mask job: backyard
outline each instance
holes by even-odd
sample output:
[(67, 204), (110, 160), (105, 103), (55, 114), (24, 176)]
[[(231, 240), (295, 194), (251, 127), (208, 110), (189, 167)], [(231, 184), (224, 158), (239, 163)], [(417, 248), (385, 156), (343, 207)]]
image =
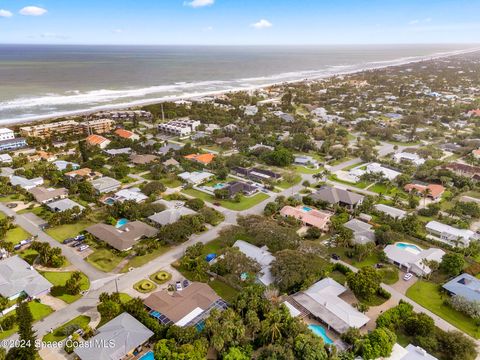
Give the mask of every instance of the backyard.
[(20, 226), (16, 226), (16, 227), (7, 231), (5, 235), (4, 240), (8, 242), (13, 243), (14, 245), (19, 243), (23, 240), (28, 239), (32, 235), (26, 231), (21, 227)]
[(83, 219), (79, 221), (71, 224), (65, 224), (46, 229), (46, 233), (56, 240), (60, 242), (68, 238), (74, 237), (83, 231), (88, 227), (94, 224), (94, 223), (86, 219)]
[(164, 253), (169, 250), (169, 246), (162, 246), (161, 248), (157, 249), (154, 250), (144, 255), (140, 256), (135, 256), (128, 261), (127, 263), (121, 270), (122, 273), (128, 272), (130, 268), (136, 268), (141, 266), (153, 260)]
[[(53, 312), (52, 308), (39, 302), (35, 301), (29, 301), (29, 307), (33, 317), (34, 322), (40, 320), (44, 318)], [(5, 331), (0, 331), (0, 339), (4, 339), (12, 335), (18, 331), (18, 327), (16, 324), (12, 329)], [(5, 315), (8, 316), (14, 316), (14, 312)], [(0, 320), (4, 317), (0, 317)]]
[(106, 272), (110, 272), (116, 268), (124, 258), (123, 256), (117, 255), (113, 253), (113, 252), (106, 248), (97, 249), (85, 259), (86, 261), (100, 270)]
[(49, 333), (44, 336), (42, 340), (45, 342), (58, 342), (66, 338), (68, 335), (65, 334), (64, 331), (67, 327), (74, 326), (78, 327), (80, 329), (85, 330), (88, 326), (90, 322), (90, 317), (84, 315), (80, 315), (57, 328), (52, 331), (54, 332)]

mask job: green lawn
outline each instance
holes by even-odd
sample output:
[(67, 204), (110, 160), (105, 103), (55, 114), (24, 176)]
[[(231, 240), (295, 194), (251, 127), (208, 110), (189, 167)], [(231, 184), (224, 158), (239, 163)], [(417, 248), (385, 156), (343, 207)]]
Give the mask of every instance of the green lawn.
[[(29, 307), (33, 317), (33, 321), (38, 321), (44, 318), (53, 312), (52, 308), (48, 306), (35, 301), (29, 302)], [(0, 339), (6, 338), (12, 335), (17, 332), (19, 326), (15, 325), (12, 329), (5, 331), (0, 331)], [(14, 316), (14, 312), (8, 314), (5, 316)], [(2, 318), (4, 317), (0, 317), (0, 322)]]
[(80, 315), (57, 328), (52, 331), (54, 332), (48, 334), (44, 336), (42, 340), (45, 342), (58, 342), (68, 337), (62, 333), (64, 329), (68, 326), (72, 325), (76, 325), (80, 328), (84, 330), (87, 328), (90, 322), (90, 317), (84, 315)]
[(305, 174), (316, 174), (322, 171), (323, 169), (322, 167), (316, 168), (316, 169), (299, 165), (294, 165), (292, 168), (292, 170), (298, 173)]
[(101, 248), (96, 250), (85, 259), (86, 261), (100, 270), (105, 272), (109, 272), (116, 268), (120, 262), (124, 259), (123, 257), (116, 255), (109, 250), (105, 248)]
[(21, 227), (20, 226), (16, 226), (16, 227), (7, 231), (5, 236), (3, 240), (13, 243), (14, 245), (19, 243), (19, 242), (28, 238), (32, 235), (26, 231)]
[(37, 207), (23, 209), (17, 212), (19, 214), (32, 213), (45, 220), (48, 220), (52, 214), (52, 212), (51, 212), (43, 207), (44, 206), (35, 206)]
[(119, 293), (121, 303), (125, 303), (129, 301), (133, 299), (132, 298), (129, 294), (123, 293)]
[(363, 181), (361, 181), (354, 183), (350, 182), (339, 179), (335, 174), (331, 174), (333, 175), (328, 176), (328, 180), (339, 183), (355, 187), (362, 189), (364, 189), (370, 185), (371, 184)]
[(143, 279), (133, 285), (133, 288), (137, 291), (141, 293), (148, 293), (154, 291), (157, 287), (157, 286), (153, 281), (145, 279)]
[(379, 269), (379, 272), (382, 276), (382, 282), (386, 284), (390, 285), (394, 284), (399, 280), (398, 269), (394, 267), (387, 267), (385, 268)]
[(213, 196), (198, 190), (192, 189), (187, 189), (182, 192), (194, 197), (199, 198), (207, 202), (214, 203), (218, 203), (222, 206), (228, 209), (236, 211), (240, 211), (248, 209), (269, 198), (268, 194), (262, 193), (258, 193), (252, 196), (248, 197), (242, 196), (241, 201), (237, 203), (233, 201), (229, 200), (223, 200), (217, 199)]
[(34, 250), (28, 248), (24, 250), (22, 250), (18, 253), (21, 258), (31, 265), (33, 264), (38, 255), (38, 252)]
[(282, 189), (287, 189), (301, 182), (302, 178), (301, 175), (297, 174), (296, 175), (292, 180), (293, 181), (287, 182), (286, 180), (282, 180), (277, 183), (276, 186)]
[(464, 332), (475, 338), (480, 338), (480, 332), (473, 319), (454, 309), (444, 303), (444, 300), (448, 298), (448, 295), (441, 292), (440, 290), (440, 286), (434, 283), (421, 280), (419, 280), (408, 289), (406, 295), (411, 299), (434, 313)]
[(136, 256), (129, 260), (127, 264), (122, 268), (121, 272), (123, 273), (128, 272), (128, 269), (132, 267), (135, 268), (139, 267), (153, 260), (164, 253), (169, 250), (169, 247), (165, 246), (162, 247), (144, 255), (140, 256)]
[(329, 165), (333, 166), (338, 165), (345, 162), (352, 160), (353, 158), (349, 156), (339, 159), (334, 160), (329, 163)]
[(332, 279), (341, 284), (344, 285), (346, 281), (346, 275), (340, 272), (335, 270), (335, 271), (330, 272), (328, 275), (328, 277), (332, 278)]
[(182, 185), (182, 183), (179, 179), (175, 178), (164, 178), (160, 180), (159, 181), (167, 187), (170, 188), (174, 188), (178, 187)]
[(215, 280), (211, 281), (208, 283), (211, 288), (221, 297), (226, 301), (230, 303), (231, 303), (235, 300), (238, 293), (238, 291), (232, 287), (219, 280), (215, 279)]
[[(81, 294), (75, 295), (71, 295), (65, 292), (64, 286), (66, 282), (71, 276), (72, 272), (42, 272), (42, 275), (55, 286), (59, 287), (58, 289), (54, 289), (51, 291), (51, 295), (60, 299), (67, 303), (72, 303), (77, 300), (82, 296)], [(82, 291), (89, 289), (90, 285), (89, 279), (82, 273), (81, 286)]]
[(67, 224), (54, 227), (46, 229), (46, 233), (48, 234), (56, 240), (60, 242), (70, 237), (74, 237), (87, 228), (94, 224), (90, 221), (85, 219), (79, 221), (72, 224)]
[(0, 197), (0, 202), (9, 202), (18, 201), (22, 201), (26, 198), (21, 194), (12, 194), (2, 197)]

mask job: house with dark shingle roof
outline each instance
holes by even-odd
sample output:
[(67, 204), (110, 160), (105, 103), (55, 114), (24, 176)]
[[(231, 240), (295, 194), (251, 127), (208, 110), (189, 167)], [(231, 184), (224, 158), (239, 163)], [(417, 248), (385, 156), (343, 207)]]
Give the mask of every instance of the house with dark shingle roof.
[(313, 200), (326, 202), (332, 205), (338, 205), (352, 209), (359, 205), (363, 202), (364, 196), (358, 194), (347, 190), (335, 187), (329, 186), (323, 186), (316, 192), (310, 195)]

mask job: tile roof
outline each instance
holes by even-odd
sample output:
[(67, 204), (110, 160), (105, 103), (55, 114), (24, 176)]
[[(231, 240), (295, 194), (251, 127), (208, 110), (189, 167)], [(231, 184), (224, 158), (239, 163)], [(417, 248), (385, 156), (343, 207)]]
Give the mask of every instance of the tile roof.
[(211, 163), (215, 157), (215, 155), (210, 153), (205, 153), (207, 154), (192, 154), (184, 156), (187, 159), (195, 161), (203, 164), (206, 165)]

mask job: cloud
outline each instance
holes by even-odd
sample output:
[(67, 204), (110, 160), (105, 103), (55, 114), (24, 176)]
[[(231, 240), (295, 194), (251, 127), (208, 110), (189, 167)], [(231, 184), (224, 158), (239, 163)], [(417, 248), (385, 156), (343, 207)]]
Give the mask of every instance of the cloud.
[(120, 28), (116, 28), (118, 29), (114, 29), (113, 32), (116, 33), (120, 34), (124, 32), (124, 30)]
[(421, 19), (416, 19), (412, 20), (407, 24), (411, 25), (415, 25), (429, 23), (432, 21), (432, 18), (428, 17), (427, 18)]
[(20, 14), (26, 16), (40, 16), (45, 14), (46, 12), (47, 14), (47, 10), (43, 8), (35, 6), (26, 6), (19, 11)]
[(193, 8), (198, 8), (208, 6), (210, 6), (214, 4), (215, 0), (193, 0), (191, 1), (186, 1), (184, 2), (184, 6), (189, 6)]
[(262, 19), (257, 22), (252, 24), (251, 23), (251, 28), (252, 27), (256, 29), (263, 29), (272, 27), (273, 25), (271, 22), (265, 19)]
[(213, 27), (212, 26), (208, 26), (203, 28), (202, 27), (202, 31), (207, 32), (213, 31)]
[(11, 17), (13, 16), (12, 12), (7, 10), (1, 9), (0, 10), (0, 17), (4, 17), (6, 18)]

